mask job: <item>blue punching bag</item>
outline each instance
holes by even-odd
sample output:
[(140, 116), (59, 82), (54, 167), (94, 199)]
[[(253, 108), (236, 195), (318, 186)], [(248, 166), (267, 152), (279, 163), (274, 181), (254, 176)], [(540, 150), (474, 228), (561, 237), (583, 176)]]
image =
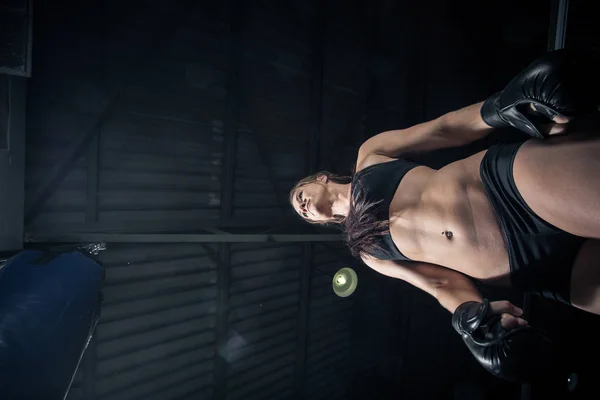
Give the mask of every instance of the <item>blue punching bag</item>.
[(101, 298), (101, 288), (104, 277), (104, 268), (89, 255), (76, 250), (60, 253), (33, 250), (22, 252), (8, 260), (0, 269), (0, 399), (65, 399), (81, 358), (88, 344), (100, 314)]

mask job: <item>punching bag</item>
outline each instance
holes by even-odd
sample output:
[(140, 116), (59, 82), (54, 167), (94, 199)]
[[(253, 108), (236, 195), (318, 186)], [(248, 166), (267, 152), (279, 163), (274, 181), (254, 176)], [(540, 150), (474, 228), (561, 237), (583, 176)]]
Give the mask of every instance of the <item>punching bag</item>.
[(58, 253), (33, 250), (21, 252), (7, 261), (0, 269), (0, 399), (65, 399), (76, 371), (99, 317), (101, 302), (101, 288), (104, 277), (104, 268), (87, 253), (76, 250)]

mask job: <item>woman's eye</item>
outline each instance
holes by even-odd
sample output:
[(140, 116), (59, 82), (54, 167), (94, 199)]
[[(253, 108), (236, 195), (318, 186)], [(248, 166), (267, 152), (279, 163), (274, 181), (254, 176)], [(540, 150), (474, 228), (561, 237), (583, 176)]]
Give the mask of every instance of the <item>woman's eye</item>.
[(302, 200), (303, 194), (302, 190), (299, 194), (299, 199)]

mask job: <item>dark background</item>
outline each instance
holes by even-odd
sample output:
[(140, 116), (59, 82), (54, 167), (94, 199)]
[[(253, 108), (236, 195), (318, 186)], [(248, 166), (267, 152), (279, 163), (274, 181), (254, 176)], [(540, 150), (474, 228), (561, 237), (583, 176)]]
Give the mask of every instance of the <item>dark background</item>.
[[(218, 232), (307, 232), (287, 203), (287, 191), (305, 174), (324, 168), (343, 175), (351, 172), (358, 144), (380, 131), (407, 127), (481, 100), (503, 87), (518, 71), (547, 49), (551, 1), (427, 1), (357, 0), (111, 1), (77, 1), (34, 1), (32, 65), (27, 94), (26, 233), (31, 237), (43, 232), (173, 233), (212, 229)], [(450, 325), (450, 316), (435, 300), (404, 283), (380, 276), (351, 260), (340, 243), (307, 243), (110, 243), (101, 257), (108, 269), (103, 316), (73, 384), (69, 399), (517, 399), (522, 388), (490, 377), (474, 361)], [(535, 399), (559, 394), (561, 398), (584, 398), (583, 389), (596, 389), (599, 318), (534, 299), (530, 321), (549, 331), (565, 351), (564, 371), (531, 389)], [(566, 47), (598, 46), (591, 4), (573, 1)], [(349, 264), (359, 273), (358, 291), (344, 300), (331, 291), (331, 273)], [(424, 161), (437, 167), (508, 136), (497, 135), (467, 147), (423, 156)], [(522, 294), (482, 288), (492, 299), (509, 299), (520, 305)], [(581, 384), (575, 392), (566, 394), (567, 373), (578, 372)]]

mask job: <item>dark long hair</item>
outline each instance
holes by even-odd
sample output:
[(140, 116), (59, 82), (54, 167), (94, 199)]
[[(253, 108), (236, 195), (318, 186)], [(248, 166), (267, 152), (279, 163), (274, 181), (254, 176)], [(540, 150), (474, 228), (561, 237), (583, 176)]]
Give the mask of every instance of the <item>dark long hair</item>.
[(386, 252), (379, 244), (379, 238), (389, 232), (389, 219), (381, 220), (379, 217), (382, 201), (372, 202), (368, 200), (360, 179), (355, 179), (353, 182), (351, 201), (349, 212), (347, 216), (342, 223), (342, 229), (345, 241), (352, 255), (357, 258), (377, 252)]
[(289, 198), (291, 204), (297, 190), (308, 184), (316, 182), (318, 177), (322, 175), (327, 176), (328, 180), (333, 182), (342, 184), (351, 183), (352, 185), (351, 193), (352, 193), (349, 212), (347, 216), (335, 215), (331, 220), (323, 222), (319, 221), (313, 221), (303, 218), (306, 221), (313, 224), (330, 225), (340, 225), (347, 246), (353, 256), (360, 259), (362, 255), (372, 254), (375, 251), (384, 251), (378, 243), (379, 237), (389, 232), (389, 220), (379, 220), (378, 215), (380, 211), (381, 201), (377, 202), (370, 202), (367, 198), (361, 182), (361, 178), (356, 179), (356, 174), (352, 177), (336, 175), (326, 171), (322, 171), (304, 178), (297, 183), (290, 191)]

